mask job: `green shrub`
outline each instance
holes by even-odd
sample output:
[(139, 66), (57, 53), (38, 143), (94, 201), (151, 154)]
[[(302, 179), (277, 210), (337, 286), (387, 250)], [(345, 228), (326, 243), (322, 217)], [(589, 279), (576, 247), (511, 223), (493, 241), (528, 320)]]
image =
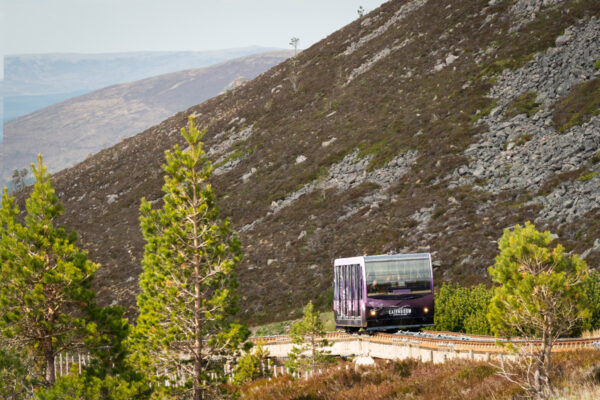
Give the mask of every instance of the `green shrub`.
[(589, 273), (584, 282), (584, 292), (586, 296), (587, 306), (590, 313), (588, 317), (583, 322), (583, 330), (587, 330), (591, 331), (600, 329), (600, 273), (594, 270)]
[(33, 398), (37, 400), (102, 400), (106, 399), (119, 400), (144, 399), (149, 398), (150, 391), (145, 382), (121, 376), (107, 376), (102, 379), (98, 377), (86, 375), (85, 373), (81, 375), (69, 375), (59, 378), (52, 387), (40, 389), (35, 393)]
[(241, 357), (235, 369), (233, 380), (238, 385), (268, 376), (268, 372), (265, 367), (269, 354), (268, 350), (265, 350), (263, 344), (259, 342), (254, 350), (250, 349)]
[(594, 69), (596, 70), (600, 70), (600, 60), (597, 60), (594, 64)]
[(577, 180), (583, 182), (591, 180), (593, 178), (598, 175), (598, 172), (594, 171), (580, 176)]
[(443, 284), (436, 296), (435, 301), (435, 330), (467, 333), (472, 334), (490, 334), (490, 327), (486, 317), (488, 306), (493, 294), (492, 290), (487, 288), (482, 284), (469, 288), (458, 285), (447, 284)]

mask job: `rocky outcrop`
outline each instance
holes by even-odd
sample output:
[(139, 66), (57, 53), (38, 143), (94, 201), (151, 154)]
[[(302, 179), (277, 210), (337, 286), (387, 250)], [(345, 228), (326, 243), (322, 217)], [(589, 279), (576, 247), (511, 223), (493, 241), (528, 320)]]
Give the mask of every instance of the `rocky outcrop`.
[[(380, 25), (363, 36), (360, 37), (359, 40), (352, 43), (347, 47), (343, 53), (346, 56), (350, 55), (370, 41), (384, 34), (390, 28), (398, 24), (413, 12), (414, 12), (424, 6), (427, 2), (427, 0), (410, 0), (401, 6), (393, 15), (393, 16)], [(371, 26), (372, 22), (371, 17), (369, 17), (362, 21), (361, 25), (367, 28)]]
[[(368, 172), (368, 168), (371, 157), (358, 157), (358, 150), (346, 156), (339, 162), (331, 166), (326, 175), (304, 186), (300, 189), (288, 195), (282, 200), (272, 202), (270, 212), (266, 215), (272, 215), (291, 205), (303, 196), (318, 190), (335, 189), (339, 191), (346, 191), (367, 182), (373, 183), (379, 186), (379, 190), (365, 198), (360, 199), (359, 203), (348, 209), (344, 215), (340, 217), (340, 221), (352, 215), (365, 205), (373, 205), (378, 208), (378, 202), (390, 198), (384, 193), (391, 185), (398, 182), (409, 170), (416, 160), (418, 152), (414, 151), (407, 151), (397, 156), (383, 167)], [(262, 220), (258, 219), (240, 229), (244, 232), (251, 229)], [(245, 180), (255, 172), (251, 171), (250, 175), (244, 175)]]
[[(592, 18), (567, 30), (556, 41), (556, 45), (544, 53), (536, 55), (534, 59), (516, 71), (505, 70), (488, 95), (498, 103), (490, 114), (479, 121), (489, 128), (477, 143), (472, 144), (464, 153), (472, 161), (452, 173), (450, 187), (478, 183), (477, 188), (494, 193), (515, 190), (527, 190), (535, 196), (529, 204), (541, 204), (543, 208), (537, 220), (551, 220), (560, 224), (570, 222), (600, 205), (600, 176), (588, 172), (589, 179), (578, 179), (562, 182), (550, 193), (536, 196), (536, 192), (554, 175), (578, 170), (587, 165), (591, 171), (600, 172), (600, 164), (593, 160), (600, 150), (600, 116), (595, 116), (581, 126), (576, 126), (561, 134), (553, 127), (553, 116), (555, 105), (574, 85), (600, 77), (600, 72), (594, 68), (594, 64), (600, 57), (600, 20)], [(536, 93), (537, 111), (532, 115), (521, 114), (510, 118), (506, 116), (508, 106), (520, 96), (529, 92)]]
[[(555, 6), (563, 2), (563, 0), (517, 0), (510, 9), (510, 13), (512, 18), (512, 24), (509, 32), (513, 32), (519, 29), (535, 19), (540, 11), (545, 8)], [(498, 3), (498, 0), (491, 0), (490, 4)]]

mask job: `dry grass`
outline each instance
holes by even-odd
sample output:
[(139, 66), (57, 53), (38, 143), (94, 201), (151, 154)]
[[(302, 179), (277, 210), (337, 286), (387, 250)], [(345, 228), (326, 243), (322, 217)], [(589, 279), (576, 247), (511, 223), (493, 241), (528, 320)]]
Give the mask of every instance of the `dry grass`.
[[(294, 380), (286, 376), (267, 381), (263, 380), (251, 383), (242, 388), (242, 399), (303, 400), (311, 399), (336, 400), (368, 399), (373, 400), (396, 399), (458, 400), (491, 399), (497, 400), (530, 398), (518, 386), (508, 382), (498, 375), (495, 367), (483, 362), (472, 362), (461, 360), (449, 361), (443, 364), (423, 363), (411, 360), (390, 362), (379, 361), (375, 369), (361, 369), (355, 372), (351, 363), (348, 371), (343, 364), (306, 380)], [(556, 357), (552, 377), (558, 397), (553, 400), (597, 399), (600, 392), (600, 383), (598, 374), (591, 373), (600, 369), (599, 361), (600, 351), (584, 351), (577, 353), (563, 353)]]
[(446, 400), (473, 399), (491, 399), (494, 395), (498, 399), (508, 399), (518, 390), (495, 374), (495, 369), (483, 363), (453, 362), (437, 365), (407, 360), (387, 363), (379, 362), (377, 368), (368, 368), (357, 370), (334, 369), (306, 380), (293, 380), (288, 377), (278, 378), (268, 382), (258, 382), (243, 388), (243, 399), (303, 400), (310, 399), (336, 400), (365, 399), (373, 400), (394, 399), (442, 399)]
[(572, 389), (566, 388), (562, 393), (551, 399), (552, 400), (596, 400), (600, 399), (600, 385), (594, 384), (585, 384)]

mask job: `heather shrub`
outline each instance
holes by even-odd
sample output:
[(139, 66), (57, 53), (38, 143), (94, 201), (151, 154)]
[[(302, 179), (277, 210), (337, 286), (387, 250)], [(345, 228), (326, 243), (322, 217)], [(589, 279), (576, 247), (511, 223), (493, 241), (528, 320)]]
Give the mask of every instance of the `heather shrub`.
[(485, 363), (454, 360), (442, 364), (424, 363), (413, 360), (400, 361), (378, 362), (377, 367), (356, 370), (352, 367), (347, 370), (342, 366), (327, 370), (308, 379), (295, 380), (288, 376), (275, 378), (268, 382), (263, 380), (242, 387), (241, 398), (256, 400), (268, 399), (275, 400), (337, 399), (351, 400), (366, 399), (373, 400), (396, 399), (448, 399), (508, 399), (514, 394), (519, 394), (519, 390), (514, 384), (502, 380), (494, 368)]

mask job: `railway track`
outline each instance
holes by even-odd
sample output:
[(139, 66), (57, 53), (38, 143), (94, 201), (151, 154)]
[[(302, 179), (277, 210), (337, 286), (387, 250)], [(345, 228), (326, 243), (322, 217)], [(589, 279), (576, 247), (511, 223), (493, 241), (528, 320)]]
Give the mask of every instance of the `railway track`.
[[(341, 348), (362, 353), (374, 347), (381, 348), (383, 354), (389, 350), (390, 358), (398, 358), (394, 356), (402, 349), (403, 355), (407, 347), (411, 352), (415, 349), (441, 353), (463, 353), (483, 355), (490, 355), (506, 353), (507, 349), (501, 343), (511, 343), (521, 345), (539, 345), (541, 341), (518, 338), (510, 339), (479, 335), (471, 335), (459, 333), (426, 331), (422, 332), (401, 332), (395, 333), (376, 333), (372, 335), (366, 335), (350, 334), (342, 332), (330, 332), (326, 334), (325, 339), (332, 344), (332, 348)], [(557, 352), (577, 351), (583, 349), (600, 349), (600, 338), (566, 338), (556, 341), (552, 351)], [(292, 341), (290, 337), (285, 335), (273, 336), (254, 337), (249, 340), (253, 342), (262, 342), (271, 352), (281, 356), (284, 349), (291, 348)], [(345, 347), (343, 342), (349, 342)], [(430, 358), (434, 360), (433, 353)]]

